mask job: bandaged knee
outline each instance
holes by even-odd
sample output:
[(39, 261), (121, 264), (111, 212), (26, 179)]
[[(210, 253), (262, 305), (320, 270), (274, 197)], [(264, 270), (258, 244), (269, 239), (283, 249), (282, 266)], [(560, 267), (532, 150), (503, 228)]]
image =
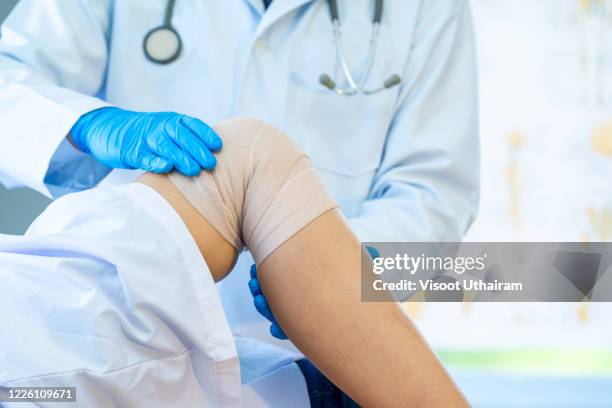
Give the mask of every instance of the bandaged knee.
[(264, 261), (274, 250), (323, 213), (338, 206), (327, 192), (309, 159), (287, 136), (267, 123), (258, 120), (245, 118), (228, 120), (214, 127), (224, 143), (222, 150), (217, 156), (218, 164), (212, 172), (203, 171), (198, 177), (186, 177), (177, 172), (170, 173), (169, 177), (172, 182), (196, 210), (205, 218), (220, 235), (240, 252), (246, 246), (251, 252), (257, 265)]

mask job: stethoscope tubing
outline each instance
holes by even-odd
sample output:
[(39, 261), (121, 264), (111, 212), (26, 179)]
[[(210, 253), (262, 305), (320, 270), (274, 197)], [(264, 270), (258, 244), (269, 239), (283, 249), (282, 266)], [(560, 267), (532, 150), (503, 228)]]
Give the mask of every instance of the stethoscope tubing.
[(167, 2), (166, 9), (164, 15), (163, 26), (166, 27), (171, 27), (171, 21), (173, 16), (175, 3), (175, 0), (168, 0)]
[(385, 80), (382, 86), (372, 89), (366, 89), (365, 86), (369, 78), (375, 59), (380, 34), (380, 30), (383, 12), (384, 0), (376, 0), (375, 3), (372, 21), (372, 31), (370, 39), (367, 59), (366, 68), (359, 81), (356, 81), (352, 73), (346, 57), (342, 39), (342, 33), (337, 0), (327, 0), (332, 24), (336, 47), (340, 61), (340, 65), (345, 78), (349, 86), (348, 88), (340, 88), (336, 86), (336, 81), (332, 80), (328, 74), (322, 74), (319, 81), (325, 87), (339, 95), (344, 96), (352, 96), (360, 93), (368, 95), (372, 95), (397, 85), (401, 82), (401, 78), (395, 74)]
[[(336, 47), (340, 61), (341, 68), (349, 87), (345, 88), (336, 87), (336, 82), (327, 74), (320, 75), (320, 84), (339, 95), (348, 96), (360, 93), (368, 95), (374, 94), (397, 85), (403, 81), (396, 73), (385, 80), (382, 86), (372, 89), (365, 88), (374, 64), (379, 38), (384, 4), (384, 0), (375, 0), (374, 11), (372, 19), (372, 30), (369, 45), (366, 68), (358, 82), (354, 77), (347, 60), (342, 38), (341, 21), (339, 15), (337, 0), (327, 0), (332, 24)], [(168, 0), (166, 6), (162, 25), (151, 29), (146, 35), (143, 41), (143, 50), (146, 57), (151, 61), (158, 64), (168, 64), (173, 62), (180, 56), (182, 48), (182, 40), (180, 34), (172, 25), (175, 4), (175, 0)], [(168, 57), (163, 58), (152, 55), (150, 49), (154, 47), (152, 42), (155, 34), (159, 34), (164, 30), (172, 34), (176, 44), (176, 49), (171, 52)]]

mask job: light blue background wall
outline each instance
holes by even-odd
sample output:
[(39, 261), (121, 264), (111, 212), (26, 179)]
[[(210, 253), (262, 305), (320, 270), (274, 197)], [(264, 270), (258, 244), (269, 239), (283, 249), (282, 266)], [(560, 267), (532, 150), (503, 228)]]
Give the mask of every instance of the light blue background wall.
[[(0, 183), (0, 233), (11, 234), (22, 234), (34, 218), (47, 206), (49, 201), (41, 195), (28, 189), (20, 189), (8, 191)], [(0, 21), (3, 20), (17, 2), (17, 0), (0, 0)], [(0, 123), (0, 129), (2, 128)]]

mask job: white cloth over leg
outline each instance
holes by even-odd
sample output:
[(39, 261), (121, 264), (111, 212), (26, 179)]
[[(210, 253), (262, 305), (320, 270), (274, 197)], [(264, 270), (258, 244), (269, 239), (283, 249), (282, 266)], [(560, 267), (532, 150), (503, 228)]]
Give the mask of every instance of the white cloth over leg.
[[(77, 386), (77, 404), (67, 402), (66, 406), (178, 406), (253, 406), (242, 399), (238, 353), (212, 277), (196, 245), (179, 217), (164, 199), (146, 185), (133, 184), (124, 186), (98, 189), (66, 196), (52, 204), (34, 223), (24, 237), (0, 235), (0, 280), (3, 294), (0, 298), (0, 315), (3, 326), (0, 335), (0, 386)], [(266, 388), (255, 378), (251, 378), (252, 385), (244, 393), (262, 396), (256, 406), (280, 406), (266, 401)], [(286, 361), (261, 373), (262, 378), (273, 376), (296, 364)], [(257, 361), (263, 357), (254, 347), (245, 347), (243, 361)], [(307, 397), (303, 378), (294, 375), (296, 389), (302, 388), (302, 402), (295, 396), (297, 406), (302, 406)]]

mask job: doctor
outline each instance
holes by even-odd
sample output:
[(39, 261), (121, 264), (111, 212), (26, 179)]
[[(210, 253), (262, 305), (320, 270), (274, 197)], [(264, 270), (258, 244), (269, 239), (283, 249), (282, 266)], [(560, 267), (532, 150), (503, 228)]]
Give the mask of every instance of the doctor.
[[(123, 183), (135, 179), (143, 169), (164, 172), (174, 168), (189, 175), (214, 166), (214, 153), (222, 144), (207, 126), (234, 115), (260, 117), (295, 137), (299, 146), (309, 155), (361, 241), (460, 240), (473, 219), (477, 208), (479, 176), (476, 62), (472, 20), (467, 0), (337, 0), (230, 0), (226, 1), (186, 0), (85, 0), (57, 1), (21, 0), (2, 26), (0, 46), (0, 179), (7, 186), (26, 185), (52, 198), (104, 183)], [(229, 280), (221, 285), (224, 308), (235, 334), (269, 338), (264, 320), (253, 311), (247, 285), (250, 260), (243, 258)]]

